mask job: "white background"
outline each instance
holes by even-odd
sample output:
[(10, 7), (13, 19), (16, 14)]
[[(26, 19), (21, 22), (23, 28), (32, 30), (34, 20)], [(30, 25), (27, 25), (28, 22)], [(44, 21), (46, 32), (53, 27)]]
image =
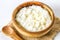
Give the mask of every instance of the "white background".
[[(12, 13), (15, 8), (20, 4), (24, 2), (28, 1), (30, 0), (0, 0), (0, 40), (10, 40), (12, 39), (6, 36), (7, 35), (2, 34), (1, 30), (3, 26), (8, 24), (11, 20)], [(60, 19), (60, 0), (37, 0), (44, 3), (48, 5), (53, 9), (55, 16), (59, 17)], [(55, 36), (54, 40), (60, 40), (60, 33), (58, 33), (56, 37)]]

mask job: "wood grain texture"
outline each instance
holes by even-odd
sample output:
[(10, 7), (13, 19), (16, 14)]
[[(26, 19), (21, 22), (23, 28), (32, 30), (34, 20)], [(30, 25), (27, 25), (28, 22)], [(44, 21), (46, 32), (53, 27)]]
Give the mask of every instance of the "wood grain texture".
[(2, 32), (8, 36), (14, 39), (15, 40), (24, 40), (19, 36), (18, 36), (16, 32), (12, 27), (11, 25), (6, 25), (8, 26), (4, 26), (2, 29)]

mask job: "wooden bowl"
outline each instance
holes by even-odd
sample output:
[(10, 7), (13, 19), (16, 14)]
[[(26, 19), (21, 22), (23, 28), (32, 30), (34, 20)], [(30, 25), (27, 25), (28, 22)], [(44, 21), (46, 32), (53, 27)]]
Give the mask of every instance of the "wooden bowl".
[[(54, 22), (54, 17), (55, 19), (54, 14), (51, 8), (47, 5), (43, 3), (35, 1), (29, 1), (31, 2), (26, 2), (22, 4), (19, 5), (13, 12), (12, 17), (12, 21), (14, 28), (16, 28), (17, 31), (21, 34), (25, 36), (32, 37), (40, 37), (44, 35), (49, 32), (52, 28), (52, 26)], [(36, 5), (40, 6), (48, 11), (50, 16), (52, 20), (52, 21), (48, 28), (45, 29), (41, 31), (37, 32), (30, 32), (27, 30), (26, 30), (20, 25), (19, 24), (15, 19), (16, 19), (16, 15), (19, 11), (21, 8), (31, 6), (32, 5)]]

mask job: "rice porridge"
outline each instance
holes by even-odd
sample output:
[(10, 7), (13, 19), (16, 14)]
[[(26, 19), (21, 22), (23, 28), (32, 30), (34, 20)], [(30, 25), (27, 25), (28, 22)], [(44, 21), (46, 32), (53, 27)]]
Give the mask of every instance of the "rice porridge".
[(45, 29), (50, 25), (52, 21), (50, 16), (47, 10), (42, 8), (42, 7), (36, 5), (32, 5), (32, 6), (25, 7), (20, 10), (17, 14), (16, 17), (16, 21), (19, 22), (20, 26), (21, 24), (22, 26), (23, 27), (27, 30), (31, 32), (37, 32)]

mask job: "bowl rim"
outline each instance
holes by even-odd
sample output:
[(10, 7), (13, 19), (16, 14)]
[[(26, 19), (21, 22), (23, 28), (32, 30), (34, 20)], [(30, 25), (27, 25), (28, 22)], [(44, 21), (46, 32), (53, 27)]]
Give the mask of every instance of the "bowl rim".
[[(12, 14), (12, 22), (15, 28), (20, 31), (20, 33), (24, 34), (24, 33), (28, 35), (29, 33), (30, 35), (36, 35), (37, 34), (37, 35), (40, 34), (50, 29), (50, 28), (52, 28), (52, 26), (54, 24), (54, 19), (55, 19), (54, 13), (51, 8), (47, 5), (41, 2), (38, 2), (38, 1), (29, 1), (29, 2), (25, 2), (16, 7), (15, 10), (13, 11), (13, 14)], [(47, 9), (50, 13), (49, 13), (52, 19), (52, 21), (51, 24), (49, 25), (49, 27), (46, 28), (47, 28), (38, 32), (30, 32), (30, 31), (25, 30), (21, 25), (18, 24), (18, 22), (15, 19), (16, 18), (16, 15), (21, 8), (23, 8), (23, 7), (31, 6), (31, 5), (38, 5), (38, 6), (42, 6), (44, 8)], [(31, 5), (28, 5), (31, 4)], [(23, 33), (22, 32), (23, 32)]]

